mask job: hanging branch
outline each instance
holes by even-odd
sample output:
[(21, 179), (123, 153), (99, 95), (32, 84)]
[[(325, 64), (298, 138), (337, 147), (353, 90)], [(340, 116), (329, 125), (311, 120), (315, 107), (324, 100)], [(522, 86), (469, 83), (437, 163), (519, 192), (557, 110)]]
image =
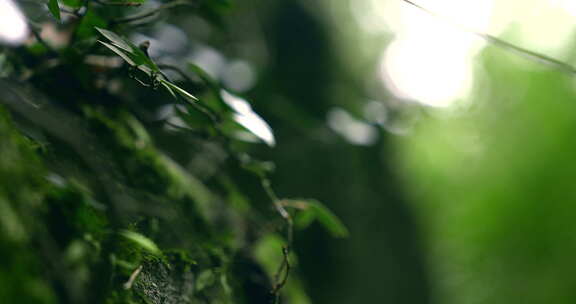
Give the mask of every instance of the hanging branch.
[(451, 19), (436, 13), (410, 0), (400, 0), (415, 7), (428, 14), (454, 26), (464, 31), (472, 34), (492, 44), (505, 50), (513, 52), (529, 59), (541, 62), (569, 74), (576, 74), (576, 67), (573, 66), (567, 63), (540, 53), (529, 50), (488, 34), (476, 31), (459, 23), (458, 23)]

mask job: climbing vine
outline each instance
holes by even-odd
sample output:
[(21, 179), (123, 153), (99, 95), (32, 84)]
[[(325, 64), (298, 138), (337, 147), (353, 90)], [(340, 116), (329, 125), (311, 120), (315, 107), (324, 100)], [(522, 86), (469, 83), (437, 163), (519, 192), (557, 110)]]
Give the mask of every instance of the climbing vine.
[[(339, 220), (318, 201), (307, 199), (283, 199), (274, 192), (270, 177), (274, 169), (273, 163), (260, 160), (253, 152), (265, 145), (274, 150), (275, 138), (272, 128), (252, 108), (247, 99), (230, 89), (192, 57), (182, 58), (168, 51), (161, 55), (156, 52), (164, 41), (152, 33), (170, 23), (186, 34), (186, 18), (200, 18), (221, 29), (234, 4), (224, 0), (154, 1), (52, 0), (22, 4), (30, 37), (19, 46), (0, 46), (0, 258), (10, 267), (0, 269), (1, 297), (10, 303), (271, 303), (303, 301), (306, 297), (296, 273), (297, 257), (293, 250), (294, 229), (302, 229), (315, 219), (337, 238), (349, 233)], [(199, 38), (188, 37), (189, 52), (203, 43)]]

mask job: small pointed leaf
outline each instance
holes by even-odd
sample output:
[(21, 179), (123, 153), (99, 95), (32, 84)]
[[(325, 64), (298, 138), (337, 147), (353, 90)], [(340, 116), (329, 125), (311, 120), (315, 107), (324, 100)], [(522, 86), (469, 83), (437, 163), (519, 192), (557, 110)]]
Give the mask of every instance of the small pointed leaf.
[(294, 224), (296, 228), (301, 230), (306, 229), (315, 219), (316, 221), (316, 215), (315, 211), (311, 208), (307, 208), (303, 210), (302, 210), (297, 213), (296, 214), (294, 218)]
[(309, 199), (304, 200), (283, 200), (282, 203), (284, 206), (294, 208), (299, 210), (296, 215), (295, 222), (296, 227), (302, 229), (309, 225), (314, 219), (318, 221), (332, 236), (341, 238), (349, 236), (349, 231), (336, 215), (333, 213), (325, 206), (317, 200)]
[(97, 41), (99, 42), (111, 50), (123, 59), (129, 64), (133, 66), (137, 65), (136, 64), (131, 58), (120, 49), (116, 46), (102, 41)]
[(162, 81), (160, 81), (161, 85), (169, 92), (172, 97), (176, 99), (177, 97), (175, 93), (174, 92), (171, 87)]
[[(104, 29), (96, 27), (96, 30), (105, 37), (113, 43), (111, 44), (122, 50), (125, 54), (129, 56), (135, 64), (134, 65), (138, 66), (142, 70), (139, 66), (144, 66), (148, 68), (152, 71), (158, 72), (160, 70), (155, 63), (149, 58), (147, 54), (138, 47), (129, 41), (121, 37), (115, 33), (111, 31)], [(149, 72), (143, 71), (147, 74)]]
[(198, 98), (197, 98), (183, 89), (164, 79), (160, 79), (160, 82), (164, 85), (172, 89), (177, 92), (177, 93), (183, 97), (188, 101), (190, 101), (194, 102), (198, 101)]
[(125, 40), (115, 33), (111, 31), (104, 29), (96, 27), (96, 30), (113, 43), (113, 44), (127, 52), (131, 53), (133, 48)]
[(50, 12), (58, 21), (61, 21), (60, 9), (58, 4), (58, 0), (49, 0), (48, 4), (47, 5)]
[(335, 214), (331, 212), (328, 208), (316, 200), (308, 200), (309, 206), (315, 211), (318, 222), (324, 226), (334, 237), (338, 237), (340, 238), (349, 236), (349, 231)]
[(132, 231), (128, 230), (124, 230), (120, 232), (120, 235), (152, 254), (156, 255), (160, 255), (161, 253), (160, 249), (157, 246), (154, 242), (147, 237), (139, 233)]

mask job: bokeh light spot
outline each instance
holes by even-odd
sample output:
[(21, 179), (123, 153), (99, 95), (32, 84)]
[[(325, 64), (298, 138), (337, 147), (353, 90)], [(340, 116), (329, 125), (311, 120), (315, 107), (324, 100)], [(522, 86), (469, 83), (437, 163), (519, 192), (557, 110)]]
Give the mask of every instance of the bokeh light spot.
[(18, 7), (10, 0), (0, 0), (0, 43), (4, 43), (14, 45), (21, 44), (26, 38), (28, 34), (28, 27), (22, 14)]

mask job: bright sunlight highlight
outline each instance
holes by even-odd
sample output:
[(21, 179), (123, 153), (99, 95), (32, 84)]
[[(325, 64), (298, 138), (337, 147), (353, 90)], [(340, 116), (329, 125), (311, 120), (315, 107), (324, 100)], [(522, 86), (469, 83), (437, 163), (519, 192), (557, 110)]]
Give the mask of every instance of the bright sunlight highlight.
[(10, 0), (0, 0), (0, 43), (12, 44), (13, 45), (22, 43), (26, 38), (28, 34), (28, 27), (22, 14), (17, 6)]
[(481, 41), (469, 33), (441, 19), (446, 18), (471, 29), (482, 31), (488, 27), (492, 8), (492, 1), (460, 0), (438, 0), (434, 1), (421, 1), (422, 5), (442, 17), (432, 16), (407, 3), (398, 8), (400, 12), (400, 18), (395, 20), (400, 24), (390, 25), (399, 29), (398, 35), (394, 41), (384, 52), (381, 58), (380, 71), (380, 77), (393, 93), (399, 97), (410, 100), (415, 100), (426, 105), (436, 107), (446, 107), (451, 105), (459, 98), (466, 96), (470, 90), (473, 78), (472, 71), (471, 58), (479, 48)]
[(233, 119), (239, 124), (270, 146), (275, 146), (275, 138), (271, 128), (260, 116), (253, 111), (251, 106), (247, 101), (240, 97), (232, 94), (224, 90), (221, 91), (221, 96), (224, 102), (234, 110)]

